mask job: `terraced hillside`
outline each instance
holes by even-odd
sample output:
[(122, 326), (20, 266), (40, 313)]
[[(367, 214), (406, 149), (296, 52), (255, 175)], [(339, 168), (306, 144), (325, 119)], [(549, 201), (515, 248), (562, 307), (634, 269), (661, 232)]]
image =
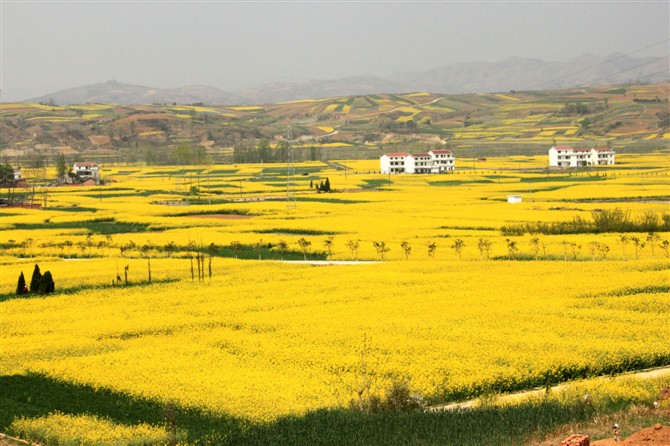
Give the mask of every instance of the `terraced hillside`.
[(320, 160), (350, 158), (371, 159), (387, 151), (401, 149), (422, 150), (438, 144), (449, 146), (463, 156), (542, 154), (551, 144), (608, 145), (628, 151), (644, 151), (666, 147), (670, 138), (669, 83), (650, 85), (633, 85), (549, 91), (516, 91), (492, 94), (440, 95), (421, 92), (399, 95), (385, 94), (306, 100), (257, 106), (156, 105), (122, 106), (95, 104), (56, 106), (45, 104), (2, 103), (0, 113), (0, 148), (3, 159), (33, 164), (51, 163), (59, 152), (71, 158), (162, 164), (213, 162), (285, 161), (285, 138), (290, 137), (298, 159)]

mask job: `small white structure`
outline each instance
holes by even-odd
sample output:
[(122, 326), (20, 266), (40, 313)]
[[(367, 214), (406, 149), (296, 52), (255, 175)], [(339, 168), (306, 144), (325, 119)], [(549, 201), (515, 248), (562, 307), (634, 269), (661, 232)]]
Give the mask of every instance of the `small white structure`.
[(611, 165), (615, 164), (615, 151), (610, 148), (574, 148), (571, 146), (554, 146), (549, 149), (549, 163), (550, 167), (561, 167), (565, 168), (572, 167), (581, 167), (595, 165)]
[(405, 152), (400, 152), (384, 154), (380, 158), (380, 168), (381, 172), (387, 174), (410, 173), (424, 174), (433, 173), (440, 173), (454, 170), (455, 159), (451, 150), (432, 150), (426, 153), (412, 154)]
[(508, 195), (507, 198), (507, 202), (510, 203), (521, 203), (522, 201), (522, 196), (520, 195)]
[(21, 169), (20, 167), (18, 168), (13, 170), (13, 179), (16, 180), (20, 180), (23, 178), (22, 175)]
[(100, 169), (96, 162), (75, 162), (73, 168), (73, 173), (79, 176), (83, 181), (90, 178), (95, 180), (96, 184), (99, 184), (100, 178)]

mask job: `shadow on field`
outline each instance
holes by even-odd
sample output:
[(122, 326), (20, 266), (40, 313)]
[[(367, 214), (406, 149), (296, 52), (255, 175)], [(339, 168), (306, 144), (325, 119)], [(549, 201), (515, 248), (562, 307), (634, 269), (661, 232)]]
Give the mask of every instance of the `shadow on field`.
[[(550, 399), (520, 406), (501, 408), (482, 407), (476, 410), (437, 413), (419, 412), (399, 412), (368, 415), (352, 410), (322, 410), (311, 412), (304, 416), (289, 416), (268, 424), (258, 424), (225, 416), (209, 414), (199, 410), (175, 407), (176, 429), (187, 431), (188, 444), (267, 445), (493, 445), (520, 444), (532, 433), (541, 435), (552, 431), (556, 426), (587, 419), (593, 416), (595, 409), (577, 402), (560, 404)], [(5, 432), (15, 417), (40, 417), (55, 411), (71, 414), (90, 414), (108, 418), (117, 423), (131, 425), (141, 423), (165, 425), (165, 407), (163, 403), (130, 396), (122, 393), (63, 382), (40, 374), (0, 376), (0, 431)]]

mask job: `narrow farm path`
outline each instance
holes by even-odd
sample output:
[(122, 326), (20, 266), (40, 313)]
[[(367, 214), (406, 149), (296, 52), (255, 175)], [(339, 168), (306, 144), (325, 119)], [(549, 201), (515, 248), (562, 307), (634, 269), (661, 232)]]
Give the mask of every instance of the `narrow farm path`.
[[(643, 379), (650, 379), (670, 375), (670, 365), (636, 372), (632, 372), (615, 376), (625, 376)], [(466, 401), (428, 407), (427, 411), (431, 412), (452, 411), (476, 407), (479, 403), (481, 399), (477, 398)], [(543, 388), (499, 395), (498, 400), (505, 402), (513, 402), (534, 395), (541, 395), (547, 391)], [(550, 388), (551, 392), (562, 390), (569, 386), (570, 382), (554, 386)], [(605, 379), (613, 377), (609, 375), (600, 377), (599, 379)]]

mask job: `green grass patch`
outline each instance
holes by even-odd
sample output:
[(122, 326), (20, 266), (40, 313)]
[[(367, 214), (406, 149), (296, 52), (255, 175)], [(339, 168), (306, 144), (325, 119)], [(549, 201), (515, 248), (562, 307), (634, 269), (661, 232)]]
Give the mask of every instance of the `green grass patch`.
[(260, 234), (279, 234), (286, 235), (303, 236), (307, 235), (309, 236), (332, 235), (336, 235), (340, 232), (330, 231), (326, 231), (306, 229), (284, 228), (272, 228), (270, 229), (259, 230), (251, 231)]
[(366, 179), (361, 187), (363, 189), (378, 189), (382, 187), (386, 187), (389, 186), (389, 180), (387, 179)]
[(104, 235), (122, 233), (145, 232), (150, 229), (150, 225), (145, 223), (129, 222), (120, 222), (112, 217), (110, 218), (103, 218), (71, 222), (55, 222), (33, 223), (14, 223), (14, 229), (32, 230), (49, 229), (82, 229), (90, 233)]
[(48, 209), (52, 211), (67, 212), (75, 212), (73, 213), (85, 212), (96, 213), (98, 209), (94, 208), (86, 207), (75, 206), (71, 206), (69, 207), (52, 207), (46, 208), (44, 209)]
[(607, 176), (600, 176), (596, 175), (592, 176), (554, 176), (550, 174), (545, 177), (525, 177), (521, 178), (521, 183), (528, 183), (551, 182), (569, 182), (573, 183), (586, 182), (594, 182), (607, 180)]

